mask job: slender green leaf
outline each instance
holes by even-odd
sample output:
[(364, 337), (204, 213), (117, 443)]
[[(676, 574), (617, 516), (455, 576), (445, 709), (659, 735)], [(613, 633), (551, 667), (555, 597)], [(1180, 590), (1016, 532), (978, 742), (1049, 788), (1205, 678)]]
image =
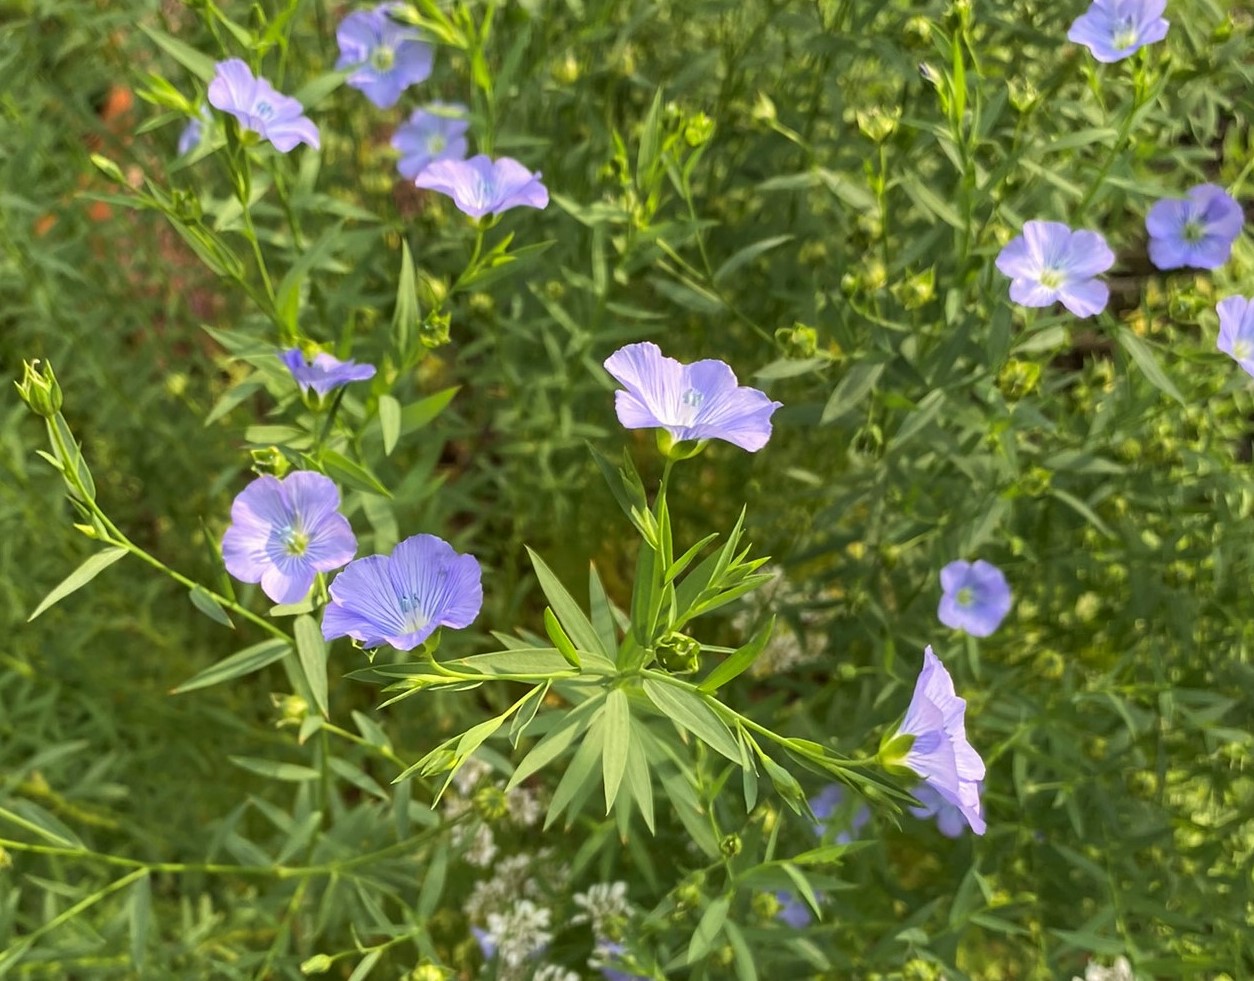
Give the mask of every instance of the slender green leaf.
[(723, 930), (730, 909), (731, 897), (724, 895), (713, 900), (705, 909), (691, 937), (687, 952), (686, 963), (691, 965), (703, 959), (710, 953)]
[(1186, 404), (1184, 397), (1161, 366), (1148, 345), (1127, 327), (1120, 325), (1116, 331), (1116, 336), (1120, 344), (1141, 370), (1152, 385), (1182, 405)]
[(597, 633), (581, 608), (536, 552), (526, 548), (543, 591), (559, 621), (579, 649), (597, 653), (609, 658), (611, 652), (603, 646)]
[(328, 649), (317, 621), (311, 615), (300, 615), (294, 622), (294, 631), (297, 651), (300, 663), (316, 705), (324, 718), (329, 718), (327, 667)]
[(170, 694), (179, 694), (207, 687), (253, 673), (281, 659), (291, 646), (287, 640), (275, 638), (258, 643), (235, 653), (203, 670), (172, 690)]
[(390, 456), (398, 441), (401, 429), (402, 411), (400, 404), (393, 396), (385, 394), (380, 396), (378, 400), (378, 412), (383, 442), (384, 454)]
[(607, 695), (605, 712), (602, 719), (604, 727), (604, 743), (602, 753), (602, 772), (607, 815), (611, 811), (627, 766), (632, 737), (632, 721), (628, 697), (621, 688), (615, 688)]
[(677, 686), (647, 678), (643, 682), (643, 691), (663, 715), (682, 728), (692, 733), (716, 751), (738, 765), (741, 760), (740, 752), (736, 741), (728, 727), (709, 706), (702, 697)]
[(110, 547), (89, 557), (77, 569), (51, 590), (30, 615), (27, 622), (32, 621), (52, 606), (91, 581), (102, 571), (128, 554), (126, 548)]
[(748, 669), (762, 652), (772, 635), (776, 619), (772, 615), (747, 644), (738, 649), (714, 669), (698, 686), (702, 692), (713, 693)]
[(226, 611), (219, 603), (212, 594), (197, 584), (189, 592), (189, 598), (195, 607), (211, 619), (229, 628), (234, 629), (234, 625)]

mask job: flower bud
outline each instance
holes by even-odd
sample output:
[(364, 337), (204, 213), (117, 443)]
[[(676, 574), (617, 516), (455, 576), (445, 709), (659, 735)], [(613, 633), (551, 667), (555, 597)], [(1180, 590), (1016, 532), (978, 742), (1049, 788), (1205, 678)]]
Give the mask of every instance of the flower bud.
[(676, 673), (690, 673), (696, 670), (699, 664), (700, 644), (690, 636), (677, 632), (671, 632), (664, 636), (656, 645), (655, 654), (660, 665), (667, 670)]
[(741, 853), (743, 846), (742, 840), (739, 835), (733, 833), (723, 837), (719, 844), (720, 850), (723, 855), (728, 858), (733, 858), (737, 856)]
[(328, 955), (322, 954), (317, 954), (303, 962), (300, 966), (301, 971), (305, 976), (325, 973), (330, 970), (333, 965), (333, 961)]
[(508, 813), (508, 803), (505, 793), (497, 786), (485, 785), (478, 788), (473, 795), (472, 804), (476, 813), (486, 822), (494, 822), (502, 820)]
[(683, 135), (686, 142), (689, 146), (695, 148), (704, 145), (713, 137), (715, 129), (714, 121), (703, 112), (699, 112), (688, 118), (684, 126)]
[(875, 143), (882, 143), (895, 133), (901, 114), (901, 110), (898, 106), (889, 111), (876, 107), (866, 111), (858, 110), (855, 116), (858, 127), (863, 134)]
[(64, 398), (49, 362), (44, 362), (44, 366), (41, 370), (39, 358), (29, 362), (23, 362), (23, 379), (15, 383), (21, 398), (37, 415), (46, 418), (53, 418), (60, 411)]
[(448, 343), (450, 339), (451, 316), (447, 313), (436, 313), (432, 312), (424, 319), (419, 329), (419, 336), (423, 345), (432, 349)]

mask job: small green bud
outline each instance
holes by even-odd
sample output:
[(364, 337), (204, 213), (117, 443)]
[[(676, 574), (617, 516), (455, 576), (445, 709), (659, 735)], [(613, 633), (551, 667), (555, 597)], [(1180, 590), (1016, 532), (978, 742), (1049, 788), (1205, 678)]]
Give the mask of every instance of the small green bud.
[(751, 114), (755, 121), (769, 124), (775, 121), (777, 117), (777, 109), (772, 99), (764, 93), (759, 92)]
[(303, 962), (300, 966), (301, 971), (305, 976), (325, 973), (330, 970), (333, 965), (332, 958), (324, 954), (317, 954)]
[(683, 135), (686, 143), (691, 147), (695, 148), (704, 145), (714, 136), (715, 124), (713, 120), (703, 112), (698, 112), (687, 120), (684, 127)]
[(789, 328), (780, 328), (775, 331), (775, 338), (777, 343), (783, 351), (786, 357), (793, 359), (803, 359), (815, 357), (818, 345), (817, 329), (798, 323)]
[(1028, 111), (1039, 101), (1039, 92), (1031, 82), (1017, 78), (1011, 78), (1008, 83), (1009, 93), (1009, 101), (1016, 111), (1023, 113)]
[(1056, 681), (1064, 675), (1066, 663), (1061, 654), (1052, 650), (1046, 650), (1037, 655), (1034, 662), (1035, 669), (1045, 680)]
[(743, 843), (739, 835), (733, 833), (723, 837), (719, 845), (721, 853), (727, 858), (733, 858), (739, 855), (743, 848)]
[(508, 803), (504, 791), (498, 787), (485, 784), (475, 791), (472, 802), (475, 811), (485, 822), (493, 822), (502, 820), (508, 813)]
[(290, 468), (290, 464), (285, 455), (275, 446), (260, 448), (255, 448), (249, 451), (253, 462), (252, 470), (260, 475), (272, 475), (280, 479), (284, 477)]
[(774, 893), (766, 891), (754, 893), (751, 902), (751, 908), (754, 915), (761, 920), (768, 921), (773, 921), (783, 907)]
[(44, 361), (44, 368), (39, 368), (40, 360), (36, 359), (30, 362), (23, 362), (23, 379), (15, 384), (23, 401), (38, 415), (45, 418), (53, 418), (60, 410), (63, 403), (63, 396), (50, 363)]
[(700, 644), (690, 636), (677, 632), (671, 632), (664, 636), (655, 646), (655, 656), (662, 667), (674, 673), (691, 673), (699, 667)]
[(447, 981), (453, 976), (450, 970), (428, 962), (417, 966), (405, 976), (404, 981)]
[(699, 906), (702, 896), (701, 881), (691, 880), (680, 885), (675, 891), (675, 900), (677, 909), (682, 910), (694, 909)]
[(301, 725), (309, 713), (309, 704), (302, 696), (295, 694), (289, 694), (271, 693), (271, 699), (272, 703), (279, 713), (279, 719), (275, 726), (281, 727)]
[(436, 313), (432, 312), (424, 319), (419, 329), (419, 337), (424, 346), (433, 349), (448, 343), (450, 339), (451, 316), (447, 313)]
[(901, 110), (899, 106), (889, 110), (885, 110), (879, 107), (875, 107), (869, 110), (858, 110), (855, 115), (858, 127), (863, 134), (877, 144), (884, 142), (895, 133), (901, 116)]
[(935, 271), (933, 267), (908, 277), (894, 286), (893, 291), (904, 307), (908, 310), (917, 310), (924, 306), (935, 297)]
[(998, 374), (997, 385), (1003, 396), (1008, 402), (1015, 402), (1032, 393), (1038, 386), (1042, 371), (1040, 363), (1011, 359), (1006, 363)]

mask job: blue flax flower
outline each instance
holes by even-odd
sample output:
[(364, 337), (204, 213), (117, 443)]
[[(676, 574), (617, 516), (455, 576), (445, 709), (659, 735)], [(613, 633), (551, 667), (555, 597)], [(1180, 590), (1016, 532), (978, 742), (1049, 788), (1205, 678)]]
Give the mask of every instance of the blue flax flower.
[(316, 149), (320, 147), (318, 127), (303, 114), (303, 108), (299, 100), (278, 93), (265, 78), (255, 77), (245, 62), (238, 58), (216, 63), (216, 73), (208, 88), (208, 101), (214, 107), (235, 117), (242, 127), (258, 134), (284, 153), (291, 151), (298, 143), (304, 143)]
[(1249, 374), (1254, 376), (1254, 299), (1233, 295), (1219, 302), (1216, 309), (1219, 317), (1220, 327), (1217, 345), (1218, 350), (1229, 355)]
[(389, 108), (395, 105), (405, 89), (428, 78), (432, 72), (433, 50), (417, 30), (392, 19), (388, 12), (395, 5), (388, 3), (369, 10), (355, 11), (344, 18), (337, 30), (340, 56), (336, 64), (337, 70), (356, 69), (346, 80), (346, 84), (361, 91), (379, 108)]
[(1011, 590), (1003, 573), (995, 566), (983, 559), (970, 563), (960, 560), (949, 563), (941, 569), (940, 578), (943, 594), (938, 607), (938, 617), (945, 626), (965, 631), (975, 637), (986, 637), (995, 632), (1011, 608)]
[(1149, 254), (1152, 262), (1160, 271), (1186, 267), (1216, 269), (1228, 260), (1234, 242), (1243, 226), (1243, 211), (1239, 204), (1221, 188), (1212, 184), (1202, 184), (1191, 188), (1184, 199), (1167, 199), (1155, 203), (1147, 213), (1146, 226), (1150, 237)]
[(402, 176), (412, 181), (431, 163), (438, 160), (464, 160), (468, 148), (465, 136), (469, 126), (466, 107), (458, 104), (446, 104), (437, 102), (414, 111), (407, 122), (398, 127), (390, 143), (401, 155), (397, 168)]
[(205, 134), (206, 128), (212, 124), (212, 118), (208, 105), (202, 105), (197, 115), (189, 120), (180, 134), (177, 146), (177, 152), (179, 156), (183, 156), (198, 148), (202, 142)]
[(234, 500), (231, 510), (232, 523), (221, 541), (224, 564), (231, 575), (244, 582), (259, 583), (269, 599), (280, 604), (296, 603), (306, 596), (318, 572), (332, 571), (351, 561), (358, 545), (347, 519), (337, 511), (341, 500), (335, 482), (316, 472), (296, 471), (281, 479), (264, 475), (248, 485)]
[[(985, 775), (985, 764), (966, 738), (964, 720), (966, 701), (956, 695), (951, 677), (929, 645), (924, 651), (924, 664), (904, 720), (888, 744), (888, 763), (899, 762), (923, 780), (947, 803), (957, 807), (974, 832), (982, 835), (986, 829), (980, 799), (981, 783)], [(908, 744), (902, 737), (910, 737)]]
[(1027, 307), (1043, 307), (1059, 301), (1072, 313), (1080, 317), (1088, 317), (1105, 310), (1109, 297), (1108, 287), (1094, 277), (1110, 268), (1116, 258), (1100, 234), (1092, 231), (1074, 231), (1059, 222), (1029, 221), (1024, 224), (1023, 233), (1004, 246), (996, 260), (996, 268), (1011, 279), (1010, 296), (1014, 302)]
[(781, 405), (757, 389), (738, 386), (736, 375), (726, 363), (712, 359), (685, 364), (663, 355), (656, 343), (642, 342), (621, 347), (604, 362), (604, 367), (626, 390), (616, 392), (616, 409), (619, 422), (626, 428), (663, 428), (676, 442), (721, 438), (753, 453), (763, 447), (772, 435), (771, 416)]
[(411, 650), (427, 639), (439, 626), (466, 627), (477, 617), (482, 604), (481, 569), (474, 556), (459, 554), (443, 539), (422, 533), (400, 542), (389, 556), (375, 555), (354, 561), (330, 584), (331, 601), (326, 608), (321, 629), (326, 640), (350, 636), (369, 649), (387, 644), (399, 650)]
[(549, 193), (540, 180), (541, 175), (530, 171), (518, 161), (507, 157), (494, 160), (483, 154), (464, 160), (442, 159), (431, 163), (414, 179), (417, 187), (436, 191), (450, 196), (459, 210), (473, 218), (480, 218), (488, 214), (498, 215), (506, 210), (520, 206), (542, 209), (549, 203)]
[[(810, 808), (818, 822), (814, 826), (815, 835), (822, 836), (829, 825), (835, 823), (837, 812), (846, 800), (846, 790), (839, 784), (834, 783), (828, 785), (808, 801)], [(865, 803), (860, 803), (848, 817), (846, 830), (840, 831), (834, 839), (837, 844), (849, 844), (865, 825), (869, 822), (871, 815)]]
[(1085, 45), (1097, 61), (1105, 63), (1117, 62), (1131, 55), (1145, 45), (1160, 41), (1166, 36), (1169, 24), (1162, 16), (1166, 6), (1166, 0), (1094, 0), (1089, 9), (1072, 23), (1067, 36), (1070, 41)]
[[(924, 782), (910, 791), (919, 801), (921, 806), (910, 808), (911, 813), (920, 819), (935, 818), (938, 828), (943, 835), (950, 838), (959, 838), (967, 827), (966, 819), (961, 809), (948, 801), (936, 790)], [(981, 785), (977, 785), (977, 793), (981, 789)]]
[(300, 347), (280, 351), (280, 357), (298, 384), (308, 393), (311, 389), (322, 398), (335, 389), (351, 382), (367, 380), (376, 375), (376, 368), (372, 365), (340, 360), (325, 352), (317, 353), (312, 362), (308, 362)]
[(790, 927), (799, 930), (809, 926), (813, 920), (812, 912), (808, 904), (789, 891), (782, 890), (776, 892), (775, 896), (781, 905), (776, 918)]

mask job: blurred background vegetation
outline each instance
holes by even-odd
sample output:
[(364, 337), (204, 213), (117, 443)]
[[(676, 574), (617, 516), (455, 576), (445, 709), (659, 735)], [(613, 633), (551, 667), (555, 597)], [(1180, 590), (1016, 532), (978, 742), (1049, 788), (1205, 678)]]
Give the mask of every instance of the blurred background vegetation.
[[(622, 343), (651, 338), (681, 361), (717, 356), (783, 403), (770, 446), (754, 456), (716, 445), (680, 473), (672, 498), (683, 542), (729, 527), (746, 500), (752, 540), (781, 570), (780, 585), (713, 624), (703, 642), (737, 644), (768, 609), (784, 617), (765, 667), (732, 689), (732, 704), (784, 730), (858, 752), (905, 706), (920, 648), (933, 643), (969, 701), (968, 734), (987, 759), (988, 836), (947, 841), (927, 822), (886, 823), (827, 876), (830, 918), (798, 935), (741, 911), (763, 977), (1055, 978), (1126, 953), (1146, 978), (1254, 975), (1254, 787), (1251, 783), (1251, 381), (1215, 350), (1217, 298), (1254, 291), (1254, 254), (1248, 234), (1216, 274), (1156, 274), (1145, 257), (1143, 215), (1152, 202), (1207, 179), (1247, 198), (1254, 151), (1250, 12), (1238, 3), (1173, 1), (1168, 40), (1123, 63), (1103, 67), (1063, 39), (1080, 3), (523, 0), (498, 6), (486, 53), (490, 92), (461, 53), (440, 49), (433, 79), (388, 113), (341, 86), (316, 105), (324, 150), (299, 158), (316, 188), (305, 237), (331, 243), (308, 283), (308, 334), (385, 364), (403, 239), (415, 254), (424, 309), (460, 270), (471, 240), (452, 204), (402, 183), (387, 139), (408, 109), (430, 99), (473, 102), (477, 143), (542, 171), (554, 203), (506, 219), (521, 244), (554, 243), (508, 276), (451, 301), (452, 337), (401, 380), (414, 398), (459, 385), (449, 409), (376, 464), (395, 501), (357, 493), (350, 503), (365, 552), (422, 530), (451, 537), (485, 564), (486, 607), (474, 631), (446, 642), (467, 652), (517, 623), (537, 630), (542, 604), (522, 548), (530, 544), (568, 581), (581, 582), (593, 560), (617, 602), (629, 598), (632, 540), (584, 445), (632, 452), (647, 479), (658, 472), (649, 434), (621, 434), (601, 361)], [(94, 153), (215, 215), (230, 192), (215, 160), (176, 161), (181, 120), (142, 99), (156, 73), (193, 98), (202, 84), (141, 27), (220, 59), (241, 49), (217, 12), (248, 29), (291, 10), (291, 42), (265, 66), (288, 93), (334, 65), (334, 26), (350, 7), (321, 0), (243, 4), (7, 0), (0, 4), (0, 372), (16, 379), (23, 357), (52, 360), (109, 514), (138, 544), (206, 584), (225, 581), (213, 551), (251, 462), (244, 430), (275, 410), (262, 388), (207, 426), (203, 420), (246, 370), (203, 326), (247, 338), (261, 323), (241, 296), (200, 264), (166, 216), (99, 198), (121, 193), (89, 160)], [(306, 788), (231, 765), (230, 755), (302, 760), (270, 697), (290, 687), (277, 666), (233, 684), (175, 696), (169, 690), (246, 643), (195, 610), (183, 590), (126, 561), (30, 625), (23, 622), (42, 596), (90, 552), (39, 449), (43, 432), (11, 390), (0, 404), (0, 806), (100, 852), (154, 862), (271, 865), (293, 842)], [(354, 939), (415, 909), (423, 939), (384, 951), (376, 976), (399, 977), (425, 955), (472, 973), (477, 962), (455, 902), (430, 886), (432, 854), (415, 848), (343, 880), (157, 872), (137, 888), (100, 895), (120, 869), (58, 855), (0, 851), (0, 969), (20, 977), (295, 977), (308, 955), (352, 948)], [(1094, 321), (1012, 308), (992, 257), (1033, 217), (1101, 230), (1117, 253), (1110, 312)], [(974, 643), (936, 622), (940, 566), (979, 556), (1001, 566), (1015, 590), (1013, 614), (992, 639)], [(483, 711), (477, 696), (433, 696), (377, 713), (373, 690), (335, 678), (334, 715), (359, 711), (384, 724), (398, 756), (411, 761)], [(337, 801), (310, 861), (388, 845), (435, 821), (417, 805), (403, 817), (362, 785)], [(605, 827), (586, 822), (577, 833), (606, 846), (575, 871), (631, 881), (636, 905), (660, 909), (646, 943), (686, 946), (697, 922)], [(810, 831), (768, 800), (749, 817), (720, 801), (722, 824), (761, 837), (779, 820), (798, 851)], [(669, 827), (657, 847), (686, 869), (681, 831)], [(667, 976), (730, 977), (717, 958)], [(358, 772), (385, 785), (392, 775), (362, 751)], [(474, 869), (457, 867), (448, 889), (463, 894)], [(0, 837), (47, 843), (2, 820)]]

